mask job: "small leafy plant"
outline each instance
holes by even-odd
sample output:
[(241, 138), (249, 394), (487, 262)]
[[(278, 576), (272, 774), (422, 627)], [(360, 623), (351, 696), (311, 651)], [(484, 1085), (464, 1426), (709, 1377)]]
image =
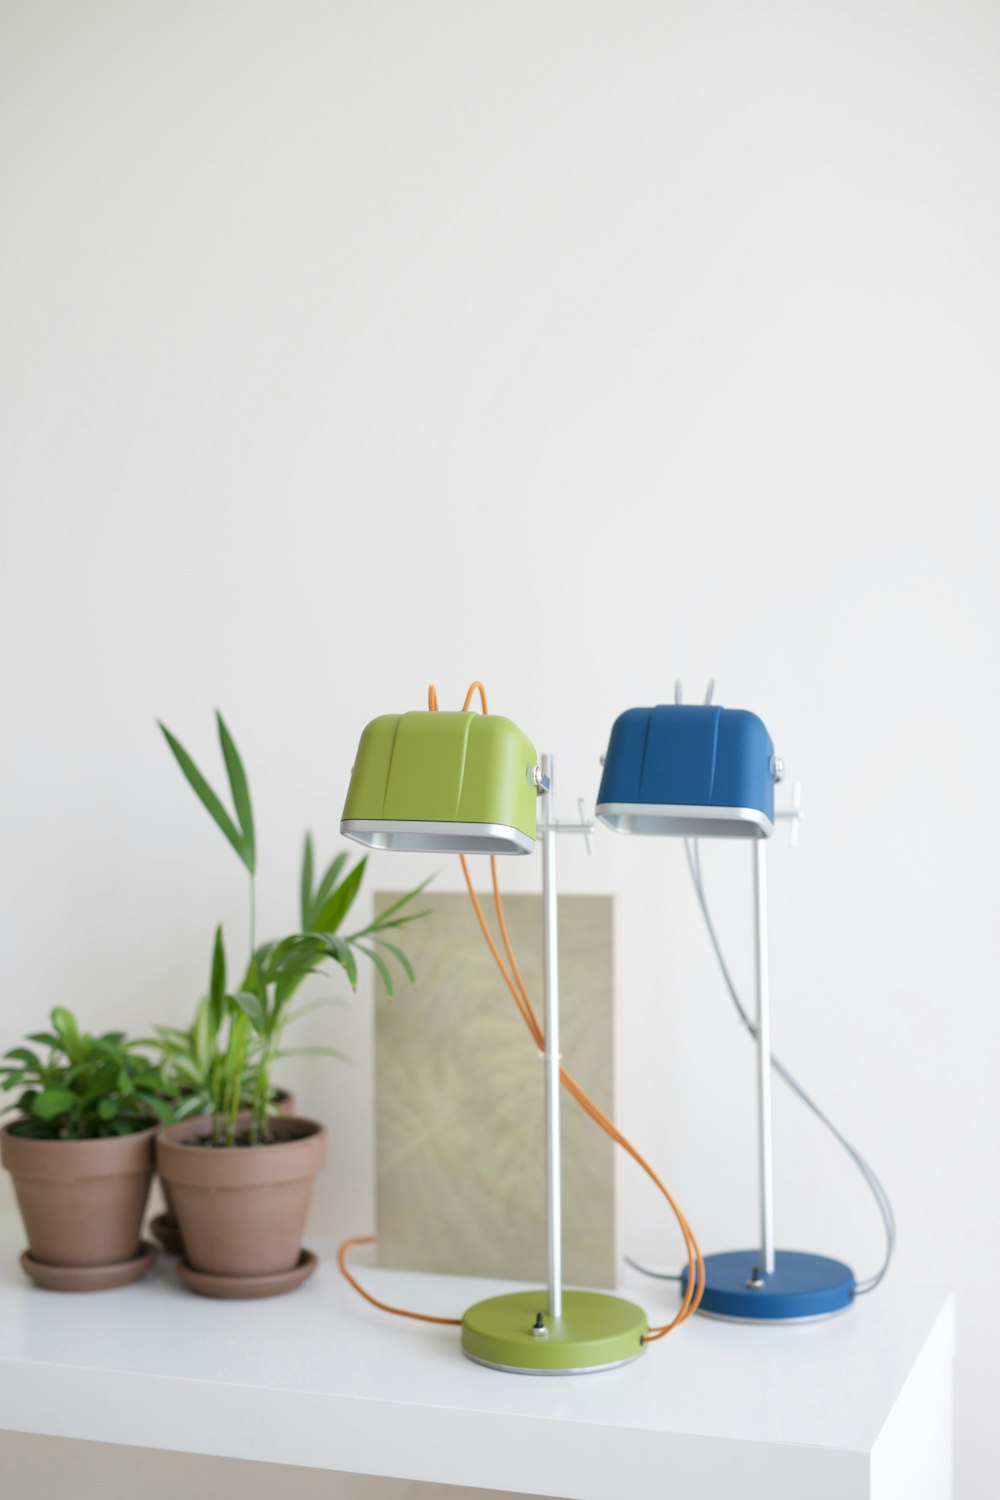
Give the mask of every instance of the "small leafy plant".
[(343, 1056), (331, 1047), (283, 1048), (285, 1026), (297, 1014), (290, 1005), (303, 980), (332, 963), (342, 968), (354, 988), (358, 981), (357, 954), (363, 955), (377, 969), (390, 996), (393, 992), (393, 976), (386, 954), (413, 980), (413, 971), (404, 951), (385, 935), (427, 913), (406, 910), (428, 882), (422, 882), (361, 930), (343, 935), (340, 930), (359, 893), (368, 857), (349, 867), (346, 851), (336, 856), (316, 880), (312, 836), (306, 834), (300, 882), (301, 930), (276, 941), (256, 944), (256, 836), (248, 783), (240, 755), (220, 713), (215, 716), (234, 809), (231, 815), (180, 742), (161, 724), (161, 730), (186, 779), (238, 855), (250, 877), (250, 940), (247, 966), (239, 983), (230, 989), (221, 927), (216, 932), (209, 989), (188, 1032), (160, 1028), (164, 1062), (173, 1085), (191, 1093), (180, 1108), (186, 1114), (212, 1111), (212, 1140), (233, 1145), (237, 1135), (237, 1118), (242, 1108), (250, 1109), (249, 1145), (265, 1139), (273, 1106), (272, 1069), (279, 1057), (309, 1053)]
[[(186, 1028), (159, 1026), (155, 1028), (163, 1073), (168, 1086), (176, 1097), (175, 1117), (178, 1121), (192, 1116), (213, 1113), (220, 1093), (222, 1070), (224, 1066), (227, 1016), (227, 998), (224, 991), (225, 961), (221, 926), (215, 934), (209, 992), (199, 1001), (191, 1025)], [(249, 1098), (242, 1101), (248, 1106)]]
[(158, 1120), (172, 1121), (174, 1112), (161, 1069), (138, 1049), (149, 1046), (147, 1042), (127, 1040), (121, 1031), (95, 1036), (81, 1031), (73, 1014), (63, 1006), (51, 1010), (51, 1031), (32, 1034), (25, 1040), (47, 1050), (44, 1058), (33, 1047), (21, 1046), (10, 1049), (0, 1061), (0, 1089), (19, 1092), (19, 1097), (5, 1109), (16, 1109), (24, 1116), (11, 1127), (16, 1134), (44, 1140), (79, 1140), (129, 1134), (147, 1128)]

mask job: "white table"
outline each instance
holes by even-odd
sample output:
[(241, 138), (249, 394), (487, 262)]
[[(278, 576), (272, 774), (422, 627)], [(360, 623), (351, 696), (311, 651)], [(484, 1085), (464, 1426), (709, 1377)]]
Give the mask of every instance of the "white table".
[[(327, 1258), (311, 1281), (291, 1296), (249, 1303), (215, 1303), (182, 1290), (166, 1257), (146, 1281), (117, 1291), (71, 1296), (35, 1290), (16, 1263), (24, 1235), (15, 1217), (0, 1220), (0, 1429), (26, 1433), (322, 1469), (583, 1500), (733, 1500), (744, 1495), (789, 1500), (945, 1500), (951, 1493), (952, 1298), (944, 1289), (889, 1283), (839, 1317), (813, 1325), (766, 1329), (695, 1318), (628, 1367), (602, 1374), (556, 1378), (507, 1375), (477, 1366), (461, 1356), (457, 1329), (419, 1324), (383, 1315), (356, 1297)], [(364, 1279), (382, 1298), (431, 1312), (460, 1315), (466, 1305), (501, 1288), (497, 1283), (367, 1270)], [(666, 1286), (636, 1280), (627, 1289), (659, 1321), (677, 1300)]]

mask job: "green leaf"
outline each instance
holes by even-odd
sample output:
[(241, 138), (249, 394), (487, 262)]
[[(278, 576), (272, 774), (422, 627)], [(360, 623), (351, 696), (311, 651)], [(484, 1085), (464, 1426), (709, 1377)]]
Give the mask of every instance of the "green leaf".
[(264, 1005), (259, 996), (249, 991), (241, 990), (232, 996), (233, 1001), (247, 1017), (258, 1035), (263, 1034), (266, 1023), (266, 1017)]
[(251, 874), (255, 872), (255, 830), (250, 796), (245, 771), (235, 743), (218, 709), (216, 715), (219, 736), (225, 762), (236, 813), (243, 835), (245, 852), (244, 861)]
[(210, 1016), (212, 1000), (205, 998), (196, 1007), (195, 1018), (186, 1044), (177, 1056), (177, 1061), (182, 1056), (188, 1061), (196, 1059), (199, 1067), (204, 1069), (208, 1067), (213, 1049), (213, 1042)]
[[(251, 991), (258, 994), (262, 987), (262, 977), (264, 970), (258, 960), (256, 953), (249, 962), (242, 982), (238, 988), (242, 991)], [(271, 945), (267, 945), (268, 952)], [(257, 950), (261, 953), (266, 950)]]
[(311, 927), (313, 867), (313, 847), (311, 834), (307, 832), (305, 838), (301, 873), (300, 892), (301, 924), (305, 931)]
[(168, 1050), (178, 1047), (182, 1047), (186, 1050), (189, 1043), (189, 1035), (188, 1031), (173, 1027), (159, 1025), (155, 1027), (157, 1034), (156, 1045), (163, 1050)]
[(330, 864), (325, 872), (317, 890), (314, 903), (314, 911), (318, 911), (332, 892), (342, 869), (347, 862), (349, 857), (348, 851), (341, 851)]
[(266, 973), (270, 975), (280, 971), (290, 959), (304, 952), (321, 952), (325, 946), (323, 934), (308, 932), (292, 934), (271, 945), (267, 954)]
[(77, 1096), (69, 1090), (56, 1087), (42, 1090), (31, 1102), (32, 1113), (39, 1119), (49, 1120), (70, 1111), (77, 1104)]
[(88, 1104), (101, 1097), (108, 1094), (121, 1087), (119, 1080), (120, 1076), (112, 1065), (105, 1063), (95, 1070), (91, 1069), (83, 1075), (84, 1088), (81, 1095), (84, 1104)]
[(276, 948), (280, 946), (273, 941), (269, 941), (257, 947), (252, 957), (252, 972), (249, 968), (241, 988), (248, 988), (251, 973), (258, 977), (268, 975)]
[(51, 1012), (51, 1020), (61, 1046), (71, 1061), (79, 1061), (83, 1056), (85, 1051), (75, 1018), (66, 1007), (55, 1007)]
[(36, 1054), (29, 1049), (22, 1047), (14, 1047), (4, 1054), (4, 1058), (9, 1058), (26, 1064), (36, 1069), (40, 1070), (42, 1065), (40, 1060)]
[(154, 1069), (147, 1069), (134, 1076), (133, 1081), (134, 1086), (137, 1091), (155, 1091), (160, 1089), (162, 1085), (162, 1080), (158, 1071)]
[(374, 965), (379, 973), (388, 996), (392, 998), (394, 993), (391, 973), (385, 961), (374, 950), (360, 944), (356, 945), (359, 951), (365, 954)]
[(117, 1102), (113, 1099), (109, 1097), (102, 1097), (97, 1104), (97, 1112), (100, 1118), (106, 1121), (114, 1119), (119, 1114), (119, 1108)]
[(420, 920), (430, 915), (430, 908), (423, 911), (394, 918), (388, 921), (381, 921), (373, 924), (355, 933), (349, 935), (346, 941), (353, 943), (362, 938), (370, 937), (374, 934), (394, 929), (412, 922)]
[[(283, 1009), (286, 1004), (296, 992), (305, 978), (312, 974), (321, 974), (325, 972), (319, 967), (314, 967), (292, 975), (286, 975), (279, 978), (275, 984), (275, 1002), (278, 1009)], [(324, 959), (328, 955), (323, 955)]]
[(274, 951), (266, 974), (269, 982), (279, 978), (311, 972), (318, 962), (327, 955), (327, 945), (323, 934), (301, 934), (283, 940)]
[(381, 937), (372, 936), (371, 941), (375, 944), (391, 952), (405, 972), (411, 984), (416, 984), (416, 977), (411, 963), (404, 951), (397, 945)]
[(181, 1101), (174, 1110), (174, 1121), (180, 1121), (195, 1115), (208, 1112), (211, 1108), (212, 1103), (211, 1096), (205, 1091), (204, 1093), (193, 1093)]
[(220, 924), (216, 930), (213, 951), (210, 984), (210, 1001), (212, 1025), (216, 1033), (221, 1029), (225, 1015), (226, 967), (222, 928)]
[(147, 1108), (153, 1112), (161, 1121), (173, 1122), (175, 1115), (173, 1107), (165, 1100), (156, 1095), (146, 1092), (142, 1092), (137, 1096)]
[(25, 1118), (14, 1123), (11, 1127), (11, 1133), (25, 1138), (38, 1139), (57, 1139), (57, 1132), (52, 1125), (33, 1118)]
[(368, 856), (364, 856), (351, 870), (341, 883), (329, 896), (317, 912), (313, 927), (316, 931), (329, 934), (336, 932), (356, 898), (364, 873)]
[(28, 1034), (27, 1040), (51, 1047), (58, 1047), (61, 1045), (58, 1037), (54, 1034), (50, 1032), (40, 1032)]
[(326, 947), (330, 957), (334, 958), (344, 969), (353, 988), (357, 987), (357, 965), (347, 941), (333, 934), (326, 934)]
[(433, 875), (428, 877), (409, 892), (400, 897), (372, 920), (365, 928), (351, 935), (350, 940), (384, 930), (388, 930), (429, 915), (429, 910), (400, 916), (395, 915), (422, 893), (434, 877)]
[(204, 1073), (190, 1057), (179, 1056), (173, 1064), (177, 1075), (186, 1080), (190, 1084), (200, 1088), (204, 1082)]
[(128, 1052), (120, 1040), (102, 1036), (93, 1039), (92, 1050), (92, 1058), (96, 1057), (98, 1066), (102, 1060), (111, 1060), (124, 1063), (128, 1061)]
[(249, 860), (244, 838), (218, 797), (209, 785), (185, 749), (159, 720), (159, 726), (183, 773), (194, 791), (249, 870), (253, 872), (252, 856)]

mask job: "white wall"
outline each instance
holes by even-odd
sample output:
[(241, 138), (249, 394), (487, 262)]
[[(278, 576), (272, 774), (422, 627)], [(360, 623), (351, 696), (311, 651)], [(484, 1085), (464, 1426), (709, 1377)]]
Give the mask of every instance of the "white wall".
[[(243, 942), (245, 897), (239, 864), (184, 786), (153, 725), (160, 715), (214, 771), (211, 707), (222, 705), (248, 762), (260, 825), (262, 928), (292, 923), (299, 842), (307, 825), (331, 852), (358, 731), (374, 712), (418, 706), (432, 677), (449, 705), (482, 675), (493, 703), (558, 754), (566, 807), (596, 791), (599, 755), (616, 712), (718, 678), (718, 701), (759, 711), (806, 795), (801, 849), (773, 849), (774, 1044), (871, 1156), (894, 1194), (901, 1230), (898, 1276), (953, 1281), (962, 1289), (958, 1424), (959, 1500), (994, 1494), (993, 1339), (1000, 1302), (989, 1266), (997, 1236), (996, 645), (1000, 11), (986, 3), (785, 3), (244, 0), (6, 0), (1, 33), (3, 485), (0, 834), (4, 1039), (12, 1042), (61, 1000), (96, 1025), (185, 1018), (204, 980), (214, 922)], [(714, 973), (677, 846), (599, 837), (595, 858), (565, 851), (565, 886), (621, 895), (621, 1120), (666, 1171), (708, 1249), (753, 1237), (752, 1058)], [(779, 1241), (844, 1254), (864, 1275), (879, 1257), (878, 1225), (857, 1181), (794, 1104), (777, 1095)], [(356, 1054), (352, 1070), (302, 1064), (293, 1077), (304, 1107), (331, 1122), (334, 1160), (316, 1210), (321, 1227), (365, 1231), (371, 1219), (368, 1013), (364, 1001), (327, 1035)], [(741, 974), (749, 961), (747, 852), (713, 847), (706, 871)], [(679, 1246), (654, 1197), (624, 1172), (625, 1239), (636, 1253), (671, 1262)], [(397, 885), (426, 867), (380, 858), (368, 889)], [(512, 887), (535, 888), (538, 865), (523, 860), (507, 876)]]

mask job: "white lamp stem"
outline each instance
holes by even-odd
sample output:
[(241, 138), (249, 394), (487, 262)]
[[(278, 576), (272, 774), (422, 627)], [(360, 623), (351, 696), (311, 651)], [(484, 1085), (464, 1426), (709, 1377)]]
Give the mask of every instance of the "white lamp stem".
[(774, 1272), (775, 1266), (773, 1210), (772, 1122), (771, 1101), (771, 1061), (767, 918), (766, 843), (763, 838), (753, 841), (755, 925), (755, 968), (758, 1086), (760, 1221), (761, 1235), (761, 1270), (765, 1276)]
[(552, 755), (541, 755), (541, 770), (550, 783), (544, 820), (542, 825), (544, 950), (545, 982), (545, 1054), (546, 1170), (548, 1252), (548, 1290), (550, 1318), (555, 1321), (562, 1318), (562, 1236), (561, 1193), (559, 994), (558, 985), (558, 927), (556, 865), (556, 849), (557, 833), (552, 803), (553, 761)]

